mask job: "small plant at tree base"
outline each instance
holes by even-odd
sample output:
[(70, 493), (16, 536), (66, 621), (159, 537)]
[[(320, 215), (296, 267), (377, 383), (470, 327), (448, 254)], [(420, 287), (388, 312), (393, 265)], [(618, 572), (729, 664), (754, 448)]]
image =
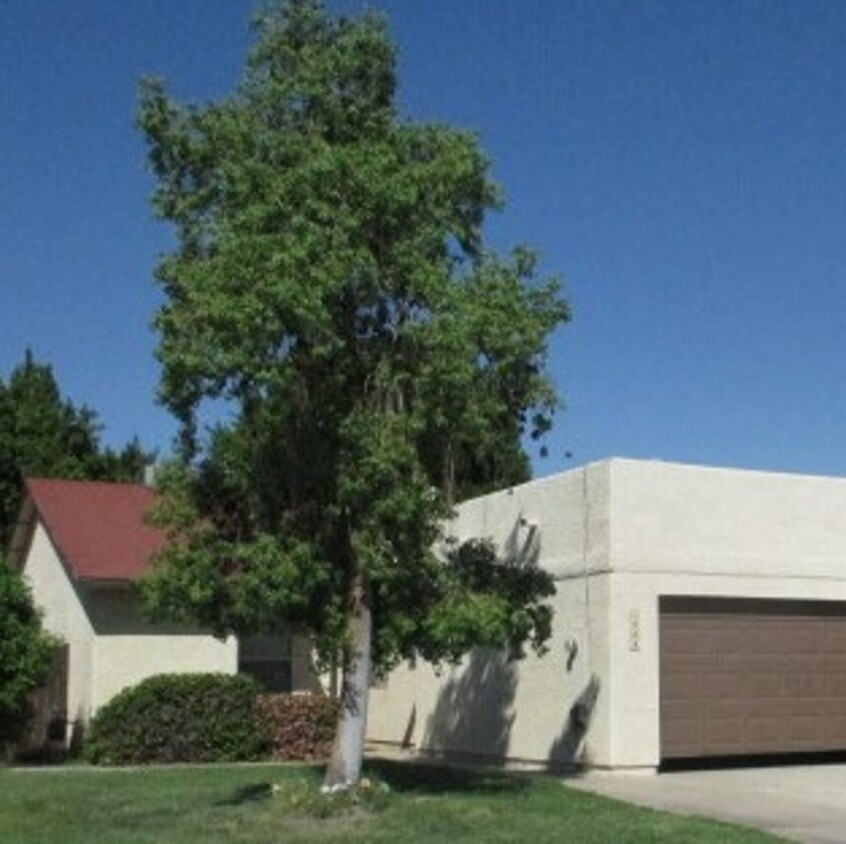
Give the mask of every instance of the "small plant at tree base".
[(320, 789), (315, 789), (314, 784), (300, 778), (292, 778), (279, 781), (271, 785), (271, 793), (287, 814), (298, 814), (318, 818), (334, 817), (357, 811), (379, 812), (387, 808), (391, 800), (391, 790), (387, 783), (371, 777), (362, 777), (357, 785), (351, 788), (335, 789), (325, 785)]
[[(262, 13), (243, 84), (230, 96), (210, 105), (181, 107), (170, 100), (160, 80), (143, 84), (139, 117), (157, 186), (152, 203), (159, 216), (176, 227), (178, 244), (156, 269), (165, 300), (155, 318), (162, 369), (160, 396), (182, 424), (182, 463), (163, 477), (157, 518), (170, 540), (144, 590), (152, 615), (200, 622), (220, 633), (277, 632), (290, 622), (311, 634), (325, 665), (341, 655), (341, 709), (326, 784), (332, 788), (353, 786), (360, 777), (370, 678), (406, 657), (453, 661), (477, 643), (519, 651), (526, 641), (541, 647), (549, 631), (550, 579), (514, 561), (512, 576), (498, 576), (496, 554), (477, 554), (474, 568), (448, 566), (432, 550), (455, 501), (463, 495), (528, 479), (529, 462), (521, 444), (548, 431), (557, 399), (545, 372), (547, 337), (570, 314), (556, 281), (537, 278), (535, 256), (523, 247), (502, 258), (483, 246), (484, 216), (501, 202), (475, 134), (403, 119), (395, 105), (395, 52), (380, 16), (330, 17), (318, 0), (289, 0)], [(204, 440), (198, 436), (198, 411), (208, 401), (229, 403), (233, 414)]]

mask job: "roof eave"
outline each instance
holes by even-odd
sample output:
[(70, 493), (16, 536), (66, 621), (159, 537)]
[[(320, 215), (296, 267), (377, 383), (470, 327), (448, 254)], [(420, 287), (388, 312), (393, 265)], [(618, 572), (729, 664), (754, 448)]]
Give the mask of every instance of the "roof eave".
[(88, 575), (77, 575), (75, 579), (81, 584), (92, 587), (115, 588), (129, 588), (137, 584), (137, 580), (130, 578), (104, 577)]
[(33, 535), (38, 516), (36, 505), (28, 494), (21, 505), (8, 548), (8, 555), (12, 564), (18, 571), (22, 570)]

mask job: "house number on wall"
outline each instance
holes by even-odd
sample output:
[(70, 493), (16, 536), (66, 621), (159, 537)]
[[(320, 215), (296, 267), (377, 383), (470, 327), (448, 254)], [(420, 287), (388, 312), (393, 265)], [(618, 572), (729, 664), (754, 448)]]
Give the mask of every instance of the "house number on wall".
[(640, 617), (638, 609), (630, 609), (628, 617), (628, 629), (629, 651), (634, 652), (640, 651)]

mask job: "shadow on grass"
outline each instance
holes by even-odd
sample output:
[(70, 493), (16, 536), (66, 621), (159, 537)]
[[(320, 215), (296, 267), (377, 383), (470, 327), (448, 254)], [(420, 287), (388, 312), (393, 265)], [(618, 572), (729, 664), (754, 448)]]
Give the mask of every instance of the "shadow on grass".
[[(500, 794), (515, 794), (530, 786), (531, 775), (508, 772), (384, 760), (375, 760), (365, 763), (364, 777), (386, 783), (393, 792), (437, 795), (448, 794), (477, 794), (481, 796)], [(274, 795), (274, 782), (264, 781), (246, 784), (234, 790), (231, 795), (214, 803), (215, 807), (232, 807), (266, 801)], [(323, 767), (291, 768), (286, 776), (281, 780), (296, 779), (318, 790), (323, 776)]]
[(434, 794), (455, 793), (475, 793), (483, 795), (514, 793), (524, 790), (530, 785), (530, 778), (521, 774), (441, 766), (436, 766), (413, 763), (378, 760), (367, 764), (366, 773), (388, 784), (393, 791)]
[(245, 785), (235, 790), (233, 794), (229, 798), (218, 801), (212, 805), (218, 807), (225, 807), (238, 806), (246, 804), (260, 802), (269, 799), (272, 795), (272, 784), (268, 782), (254, 783)]

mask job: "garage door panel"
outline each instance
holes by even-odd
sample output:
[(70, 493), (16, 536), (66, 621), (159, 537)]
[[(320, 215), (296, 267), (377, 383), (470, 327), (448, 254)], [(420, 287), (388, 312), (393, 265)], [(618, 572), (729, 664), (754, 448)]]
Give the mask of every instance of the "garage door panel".
[[(662, 665), (675, 675), (697, 675), (710, 677), (718, 673), (730, 673), (736, 676), (753, 673), (757, 676), (783, 676), (796, 664), (796, 660), (783, 657), (779, 655), (761, 654), (757, 656), (750, 654), (730, 655), (726, 654), (714, 655), (705, 655), (695, 654), (688, 656), (681, 654), (674, 654), (673, 656), (662, 661)], [(804, 660), (799, 660), (798, 665), (805, 665)]]
[(813, 716), (825, 717), (830, 720), (839, 717), (843, 711), (844, 704), (842, 699), (806, 698), (793, 699), (785, 697), (783, 698), (768, 698), (760, 700), (753, 721), (766, 718), (774, 719)]
[(778, 743), (782, 738), (781, 724), (779, 717), (771, 717), (764, 716), (746, 722), (746, 728), (741, 737), (741, 744), (755, 746), (765, 743)]
[(746, 624), (734, 621), (728, 629), (709, 630), (708, 624), (713, 624), (713, 620), (703, 619), (701, 624), (695, 627), (689, 627), (686, 620), (673, 619), (673, 623), (666, 624), (671, 637), (662, 646), (662, 656), (670, 657), (675, 655), (711, 657), (718, 654), (729, 656), (769, 655), (773, 657), (842, 654), (846, 649), (846, 631), (834, 630), (835, 620), (828, 619), (823, 623), (800, 623), (792, 621), (765, 623), (760, 620)]
[(662, 757), (666, 759), (714, 755), (754, 754), (846, 749), (846, 604), (837, 602), (761, 601), (729, 599), (665, 598), (660, 599), (661, 725)]

